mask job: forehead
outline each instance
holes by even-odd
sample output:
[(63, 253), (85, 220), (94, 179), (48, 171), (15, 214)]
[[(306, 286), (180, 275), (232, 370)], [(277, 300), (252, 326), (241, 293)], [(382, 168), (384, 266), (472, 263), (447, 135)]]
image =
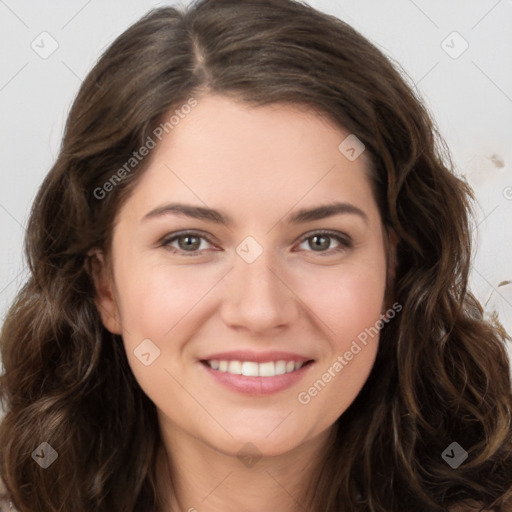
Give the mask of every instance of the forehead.
[(299, 106), (276, 104), (256, 108), (221, 96), (207, 96), (197, 100), (197, 105), (166, 133), (153, 151), (151, 163), (134, 190), (134, 202), (145, 207), (154, 206), (159, 201), (179, 199), (198, 204), (221, 206), (222, 210), (237, 209), (237, 213), (247, 211), (258, 212), (274, 210), (282, 212), (296, 204), (302, 208), (312, 204), (349, 200), (367, 206), (372, 194), (368, 169), (368, 161), (364, 152), (354, 160), (348, 159), (338, 147), (350, 134), (318, 114)]
[[(315, 112), (303, 105), (277, 104), (256, 107), (218, 95), (209, 95), (198, 100), (198, 105), (180, 120), (173, 127), (165, 134), (157, 152), (161, 158), (175, 153), (174, 162), (181, 162), (184, 156), (188, 162), (193, 160), (219, 172), (229, 166), (235, 166), (242, 170), (256, 167), (263, 171), (269, 165), (276, 174), (281, 169), (285, 170), (287, 161), (297, 164), (303, 161), (304, 165), (328, 163), (333, 164), (338, 159), (340, 143), (349, 135), (347, 131), (337, 126), (325, 116)], [(364, 152), (359, 160), (366, 161)], [(220, 161), (224, 162), (220, 167), (215, 165)]]

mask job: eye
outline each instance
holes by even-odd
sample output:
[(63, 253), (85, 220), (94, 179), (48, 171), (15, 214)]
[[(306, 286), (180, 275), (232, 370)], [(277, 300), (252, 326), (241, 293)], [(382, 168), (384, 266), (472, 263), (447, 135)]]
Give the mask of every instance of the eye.
[[(212, 244), (205, 236), (198, 232), (190, 231), (174, 234), (173, 236), (164, 238), (160, 243), (160, 245), (171, 251), (174, 254), (181, 254), (187, 256), (192, 256), (196, 255), (204, 249), (202, 246), (202, 241), (206, 241), (207, 243)], [(172, 245), (177, 242), (177, 247)]]
[[(175, 233), (162, 239), (159, 244), (169, 250), (174, 254), (178, 254), (186, 256), (195, 256), (207, 249), (202, 244), (203, 241), (210, 245), (214, 245), (205, 235), (199, 232), (191, 231), (185, 231), (187, 232)], [(348, 236), (333, 232), (327, 231), (317, 231), (302, 239), (300, 245), (307, 243), (312, 250), (307, 252), (316, 252), (323, 256), (341, 252), (352, 247), (352, 241)], [(339, 244), (333, 248), (331, 247), (333, 238)]]
[[(348, 236), (328, 231), (318, 231), (304, 238), (300, 245), (307, 243), (312, 250), (307, 252), (316, 252), (321, 253), (322, 256), (341, 252), (352, 247), (352, 241)], [(331, 248), (333, 238), (335, 240), (339, 243), (335, 248)]]

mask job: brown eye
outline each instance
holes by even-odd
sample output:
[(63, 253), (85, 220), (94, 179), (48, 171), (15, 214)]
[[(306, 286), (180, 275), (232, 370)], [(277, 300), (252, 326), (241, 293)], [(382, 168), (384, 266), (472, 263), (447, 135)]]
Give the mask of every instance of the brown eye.
[(320, 250), (320, 251), (329, 249), (331, 244), (332, 237), (325, 235), (315, 235), (309, 238), (308, 237), (309, 245), (314, 251)]
[[(313, 252), (330, 254), (340, 252), (349, 248), (353, 245), (351, 241), (347, 236), (344, 236), (330, 232), (318, 232), (304, 238), (300, 245), (307, 243), (308, 248), (311, 249), (307, 252)], [(337, 245), (333, 247), (333, 240), (337, 241)]]
[(168, 249), (173, 253), (180, 254), (188, 256), (192, 256), (205, 249), (202, 243), (204, 240), (207, 245), (211, 243), (206, 237), (194, 232), (183, 232), (163, 239), (160, 244), (162, 246)]
[(197, 250), (200, 246), (201, 242), (201, 237), (186, 235), (177, 238), (179, 247), (187, 252), (189, 249), (193, 251)]

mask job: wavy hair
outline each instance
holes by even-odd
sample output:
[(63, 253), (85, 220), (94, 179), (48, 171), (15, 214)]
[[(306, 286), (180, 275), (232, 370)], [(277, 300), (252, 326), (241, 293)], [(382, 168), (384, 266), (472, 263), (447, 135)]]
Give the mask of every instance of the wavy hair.
[[(20, 512), (154, 511), (158, 507), (155, 466), (157, 450), (161, 443), (155, 406), (143, 392), (131, 372), (120, 337), (105, 330), (96, 307), (89, 252), (96, 247), (108, 254), (116, 214), (152, 158), (145, 158), (101, 199), (96, 192), (145, 142), (166, 115), (192, 98), (217, 93), (255, 107), (277, 103), (306, 106), (357, 136), (366, 146), (375, 196), (385, 226), (398, 237), (392, 297), (404, 309), (382, 329), (376, 362), (360, 394), (336, 422), (328, 456), (317, 461), (306, 501), (309, 511), (432, 512), (485, 509), (503, 512), (512, 508), (512, 389), (506, 345), (509, 335), (484, 317), (483, 308), (467, 288), (471, 251), (472, 192), (466, 183), (455, 176), (449, 154), (429, 114), (397, 67), (363, 36), (342, 21), (294, 0), (201, 0), (183, 9), (169, 7), (154, 9), (116, 38), (86, 77), (69, 113), (58, 158), (43, 182), (34, 201), (26, 233), (25, 252), (30, 274), (9, 310), (1, 333), (2, 374), (0, 396), (6, 413), (0, 425), (0, 472), (9, 497)], [(43, 440), (58, 452), (58, 461), (43, 471), (30, 455)], [(440, 454), (455, 440), (469, 453), (466, 462), (453, 470)]]

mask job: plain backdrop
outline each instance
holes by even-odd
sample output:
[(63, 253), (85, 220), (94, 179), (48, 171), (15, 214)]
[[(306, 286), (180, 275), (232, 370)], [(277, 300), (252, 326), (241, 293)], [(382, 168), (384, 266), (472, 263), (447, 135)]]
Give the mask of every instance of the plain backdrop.
[[(512, 333), (512, 33), (512, 0), (315, 0), (309, 0), (310, 5), (338, 17), (352, 25), (401, 66), (410, 83), (415, 87), (432, 113), (453, 154), (458, 173), (464, 176), (475, 189), (478, 199), (475, 239), (475, 255), (471, 275), (471, 287), (488, 312), (496, 311), (508, 332)], [(0, 0), (0, 148), (1, 152), (0, 179), (0, 313), (3, 319), (9, 305), (27, 276), (22, 253), (24, 231), (32, 201), (42, 180), (57, 156), (67, 114), (81, 82), (106, 47), (122, 32), (151, 8), (174, 4), (170, 2), (113, 0), (108, 2), (98, 0), (22, 1)]]

